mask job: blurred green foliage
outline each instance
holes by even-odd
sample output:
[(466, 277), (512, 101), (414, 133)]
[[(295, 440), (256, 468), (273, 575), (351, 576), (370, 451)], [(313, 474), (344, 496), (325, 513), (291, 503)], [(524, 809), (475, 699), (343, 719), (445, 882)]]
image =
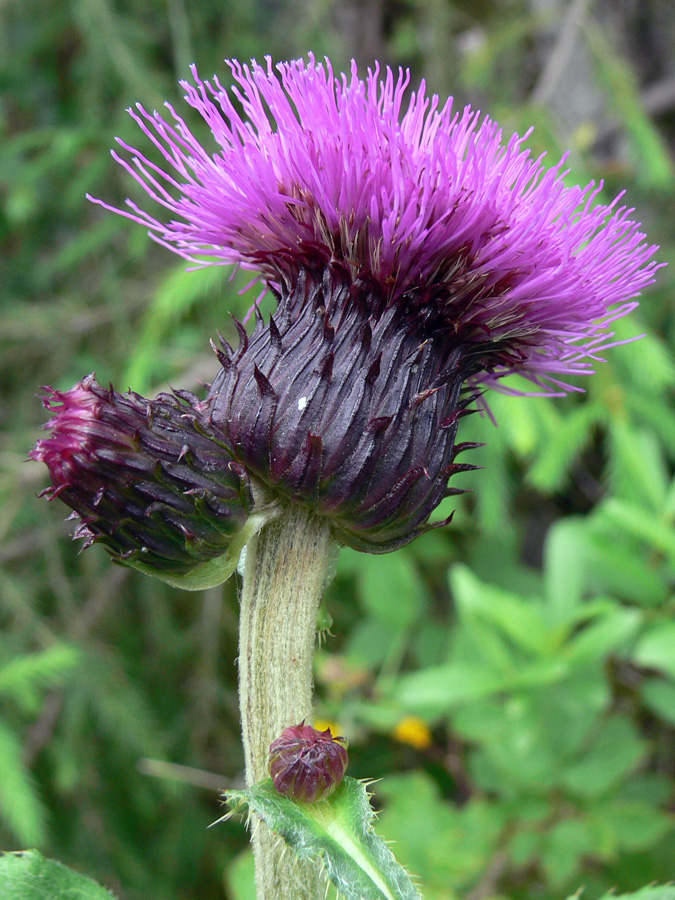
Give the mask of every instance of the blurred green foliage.
[[(193, 273), (145, 237), (143, 230), (84, 201), (86, 191), (119, 205), (136, 188), (109, 159), (114, 137), (138, 139), (124, 108), (137, 100), (150, 107), (181, 97), (176, 82), (195, 60), (203, 74), (221, 69), (221, 58), (330, 52), (338, 68), (355, 56), (409, 65), (435, 89), (484, 106), (509, 130), (537, 126), (530, 144), (555, 158), (570, 147), (571, 179), (605, 178), (607, 199), (625, 185), (664, 261), (675, 261), (673, 115), (666, 108), (656, 122), (641, 103), (641, 73), (668, 71), (655, 51), (635, 49), (651, 14), (653, 29), (675, 28), (666, 4), (647, 4), (635, 33), (634, 4), (618, 3), (608, 28), (602, 3), (579, 35), (589, 66), (588, 92), (607, 117), (564, 125), (553, 106), (532, 102), (563, 4), (507, 3), (406, 0), (392, 4), (287, 1), (73, 0), (63, 3), (6, 0), (0, 7), (0, 347), (0, 418), (0, 844), (8, 849), (30, 844), (102, 881), (125, 900), (248, 899), (252, 885), (246, 835), (236, 822), (207, 828), (220, 814), (216, 790), (243, 782), (236, 694), (236, 584), (190, 596), (111, 564), (99, 547), (81, 555), (68, 537), (63, 508), (34, 499), (47, 480), (39, 465), (23, 463), (45, 416), (36, 397), (40, 383), (65, 388), (96, 367), (99, 380), (151, 393), (168, 383), (193, 390), (217, 371), (207, 340), (219, 330), (232, 338), (231, 313), (243, 318), (253, 297), (245, 276), (216, 267)], [(675, 547), (674, 276), (670, 267), (644, 299), (639, 315), (617, 324), (617, 339), (645, 338), (612, 350), (583, 395), (557, 399), (490, 396), (496, 428), (487, 416), (466, 419), (460, 439), (487, 442), (471, 459), (486, 468), (454, 480), (474, 490), (437, 513), (457, 508), (453, 523), (393, 555), (372, 558), (343, 550), (326, 601), (334, 624), (317, 657), (317, 711), (350, 739), (351, 775), (384, 778), (376, 787), (381, 833), (394, 840), (400, 860), (421, 877), (426, 900), (563, 897), (584, 885), (589, 899), (675, 877)], [(365, 22), (355, 33), (350, 9)]]

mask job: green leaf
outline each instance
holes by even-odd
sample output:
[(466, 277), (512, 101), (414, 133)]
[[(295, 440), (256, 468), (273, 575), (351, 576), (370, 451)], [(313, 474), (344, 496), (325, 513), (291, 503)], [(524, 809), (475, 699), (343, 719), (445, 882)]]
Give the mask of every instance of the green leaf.
[(619, 527), (632, 536), (648, 543), (675, 559), (675, 530), (668, 524), (655, 517), (653, 513), (636, 505), (613, 498), (604, 502), (597, 510), (597, 518)]
[(662, 512), (663, 515), (667, 520), (671, 521), (675, 520), (675, 478), (673, 478), (668, 487)]
[(668, 419), (667, 432), (675, 436), (671, 429), (673, 422), (672, 408), (665, 390), (675, 385), (675, 361), (668, 341), (641, 322), (636, 314), (613, 322), (611, 327), (617, 341), (629, 340), (644, 331), (642, 338), (631, 343), (628, 352), (612, 353), (612, 366), (625, 374), (621, 379), (624, 389), (624, 401), (634, 410), (635, 415), (652, 423), (658, 433), (658, 424)]
[[(172, 270), (160, 285), (145, 315), (139, 336), (132, 351), (124, 381), (142, 392), (150, 389), (156, 376), (157, 360), (162, 358), (163, 347), (172, 329), (198, 305), (222, 293), (231, 273), (223, 266), (216, 265), (188, 271), (182, 266)], [(236, 295), (237, 287), (232, 284), (232, 293)]]
[(371, 616), (398, 630), (405, 629), (415, 622), (423, 608), (424, 596), (420, 577), (416, 570), (411, 557), (404, 552), (387, 556), (365, 555), (360, 563), (358, 587), (362, 604)]
[[(491, 394), (490, 407), (499, 425), (499, 430), (503, 435), (505, 443), (519, 456), (525, 459), (530, 458), (542, 443), (542, 433), (555, 434), (561, 424), (560, 412), (549, 403), (522, 403), (520, 397), (506, 394)], [(513, 376), (508, 385), (516, 390), (529, 390), (532, 386), (517, 376)]]
[(622, 543), (617, 541), (616, 530), (613, 526), (603, 532), (595, 533), (589, 528), (584, 535), (585, 544), (586, 569), (590, 586), (599, 592), (606, 593), (644, 606), (658, 606), (667, 600), (668, 594), (667, 585), (653, 566), (646, 555), (633, 552), (632, 547), (627, 551), (625, 539)]
[(392, 643), (400, 633), (395, 631), (392, 626), (379, 620), (367, 618), (358, 623), (353, 629), (346, 646), (346, 654), (349, 660), (357, 665), (375, 669), (383, 664), (389, 652)]
[(602, 414), (602, 408), (596, 403), (589, 402), (572, 411), (560, 421), (559, 426), (549, 435), (545, 445), (528, 473), (528, 481), (542, 492), (551, 493), (561, 489), (566, 484), (576, 459), (591, 439), (594, 426)]
[(244, 806), (257, 815), (295, 851), (299, 858), (310, 859), (322, 863), (329, 877), (340, 893), (348, 900), (422, 900), (407, 873), (397, 861), (382, 839), (377, 836), (372, 826), (374, 815), (364, 783), (348, 776), (329, 799), (312, 804), (296, 803), (277, 792), (270, 778), (246, 790), (226, 792), (226, 800), (235, 811)]
[(658, 886), (651, 886), (645, 887), (635, 892), (618, 895), (614, 893), (609, 893), (603, 896), (600, 900), (675, 900), (675, 884)]
[(256, 893), (253, 851), (249, 848), (240, 854), (227, 866), (225, 878), (229, 896), (234, 900), (256, 900)]
[(673, 820), (664, 812), (648, 803), (637, 800), (635, 801), (616, 801), (605, 808), (605, 815), (614, 832), (621, 847), (628, 851), (634, 851), (650, 847), (666, 833), (673, 828)]
[(475, 883), (488, 866), (497, 848), (503, 826), (502, 814), (498, 804), (475, 798), (460, 806), (442, 799), (439, 789), (429, 774), (422, 770), (388, 777), (377, 784), (376, 793), (386, 801), (378, 826), (381, 832), (392, 840), (403, 862), (422, 877), (426, 896), (432, 888), (450, 890), (467, 889)]
[[(500, 429), (496, 429), (487, 416), (482, 417), (474, 416), (467, 420), (463, 432), (462, 440), (479, 442), (487, 445), (480, 449), (479, 464), (485, 468), (480, 473), (480, 488), (473, 497), (475, 505), (471, 523), (490, 535), (494, 534), (502, 536), (513, 526), (509, 511), (509, 493), (511, 486), (507, 463), (507, 450), (506, 437)], [(452, 479), (452, 486), (475, 488), (475, 471), (463, 479), (460, 474)], [(495, 411), (498, 421), (508, 421), (508, 418)], [(493, 393), (490, 401), (497, 401), (503, 398)]]
[(540, 597), (543, 590), (543, 578), (539, 571), (522, 563), (522, 539), (513, 532), (499, 534), (477, 535), (474, 543), (463, 551), (464, 561), (476, 577), (483, 581), (523, 597)]
[(652, 627), (638, 642), (633, 654), (634, 661), (640, 665), (649, 668), (658, 669), (675, 678), (675, 622), (662, 622)]
[(615, 493), (623, 499), (633, 502), (657, 515), (662, 511), (664, 498), (667, 492), (669, 479), (661, 448), (655, 435), (645, 430), (636, 430), (634, 424), (620, 418), (612, 418), (609, 422), (609, 435), (611, 442), (611, 477)]
[(23, 757), (23, 746), (16, 734), (0, 721), (0, 771), (3, 775), (0, 779), (0, 816), (4, 825), (9, 829), (21, 845), (29, 845), (42, 844), (46, 837), (44, 809), (30, 773), (25, 765)]
[(580, 631), (566, 646), (564, 652), (564, 657), (567, 662), (574, 665), (584, 664), (601, 659), (625, 645), (635, 634), (641, 625), (642, 617), (640, 611), (616, 607)]
[(483, 699), (499, 693), (513, 691), (524, 688), (537, 688), (556, 683), (568, 674), (568, 668), (564, 660), (556, 657), (524, 665), (508, 674), (492, 671), (479, 664), (458, 663), (442, 666), (436, 666), (402, 676), (398, 679), (393, 697), (405, 709), (420, 715), (434, 716), (458, 705)]
[(477, 746), (471, 757), (472, 782), (489, 792), (508, 797), (514, 804), (515, 817), (521, 818), (524, 810), (524, 795), (530, 795), (533, 788), (541, 797), (560, 784), (560, 771), (576, 759), (598, 727), (600, 714), (608, 706), (609, 698), (607, 689), (602, 676), (587, 669), (574, 672), (558, 684), (526, 692), (518, 691), (504, 698), (472, 703), (453, 715), (453, 730), (467, 739), (469, 744)]
[(509, 844), (508, 850), (510, 860), (518, 867), (526, 866), (536, 859), (541, 855), (542, 836), (539, 832), (532, 830), (523, 830), (515, 833)]
[[(651, 387), (652, 394), (647, 394), (645, 389), (626, 390), (624, 394), (626, 406), (630, 414), (648, 425), (661, 440), (666, 450), (673, 454), (675, 450), (675, 418), (667, 401), (651, 395), (656, 391)], [(638, 347), (645, 342), (642, 340), (631, 346)], [(651, 372), (651, 362), (643, 367)]]
[(546, 538), (544, 550), (545, 561), (544, 572), (545, 595), (548, 605), (554, 610), (557, 618), (564, 621), (567, 613), (580, 603), (585, 585), (586, 565), (586, 548), (588, 541), (581, 519), (571, 518), (560, 520), (549, 529)]
[(555, 824), (548, 835), (547, 845), (543, 853), (542, 862), (550, 881), (554, 884), (563, 884), (576, 874), (583, 858), (589, 851), (590, 838), (588, 829), (583, 821), (576, 819), (566, 819)]
[(113, 900), (113, 895), (95, 882), (57, 862), (46, 859), (36, 850), (6, 854), (0, 855), (0, 900)]
[(402, 676), (397, 682), (394, 699), (406, 709), (421, 715), (428, 714), (433, 715), (447, 710), (458, 704), (473, 702), (499, 692), (505, 688), (504, 678), (498, 674), (480, 667), (456, 664), (443, 666), (434, 666)]
[(26, 654), (13, 658), (0, 669), (0, 692), (11, 696), (24, 707), (32, 708), (44, 688), (52, 687), (61, 682), (70, 670), (79, 662), (80, 654), (76, 648), (65, 644), (55, 644), (47, 649), (40, 652)]
[(644, 755), (646, 748), (644, 743), (637, 735), (633, 726), (628, 719), (617, 716), (606, 721), (594, 741), (585, 753), (562, 774), (562, 783), (574, 794), (591, 797), (601, 795), (622, 781), (638, 764)]
[(545, 628), (540, 605), (531, 601), (479, 581), (467, 567), (458, 564), (451, 570), (450, 579), (452, 591), (459, 608), (462, 619), (479, 618), (488, 623), (523, 649), (537, 655), (545, 653), (550, 647), (550, 637)]
[(653, 678), (645, 681), (642, 685), (641, 691), (644, 702), (654, 712), (671, 725), (675, 725), (675, 684), (660, 678)]

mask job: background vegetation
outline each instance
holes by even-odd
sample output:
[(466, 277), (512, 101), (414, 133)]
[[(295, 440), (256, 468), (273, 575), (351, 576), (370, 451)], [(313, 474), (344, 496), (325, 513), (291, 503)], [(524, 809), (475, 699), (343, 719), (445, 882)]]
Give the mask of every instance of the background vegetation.
[[(79, 555), (59, 505), (35, 500), (47, 474), (25, 458), (45, 417), (36, 396), (41, 383), (66, 388), (95, 367), (100, 381), (151, 393), (170, 383), (193, 390), (217, 371), (207, 340), (218, 329), (231, 335), (230, 310), (241, 317), (251, 300), (221, 268), (186, 274), (182, 262), (148, 240), (141, 229), (84, 201), (85, 191), (119, 204), (135, 188), (109, 159), (114, 137), (137, 138), (125, 108), (138, 100), (150, 107), (181, 98), (177, 81), (196, 60), (203, 75), (222, 70), (222, 57), (330, 55), (338, 69), (350, 59), (408, 65), (439, 93), (482, 106), (509, 131), (537, 127), (531, 145), (556, 159), (568, 148), (573, 179), (605, 178), (607, 199), (623, 186), (665, 261), (674, 261), (675, 9), (669, 0), (457, 0), (141, 0), (4, 0), (0, 5), (0, 345), (0, 844), (8, 849), (31, 845), (98, 878), (126, 900), (249, 899), (250, 863), (243, 826), (234, 822), (206, 829), (220, 814), (216, 790), (243, 780), (236, 695), (237, 584), (191, 596), (111, 564), (100, 547)], [(375, 789), (382, 833), (395, 840), (398, 855), (422, 880), (426, 900), (563, 897), (584, 885), (589, 899), (675, 876), (675, 548), (674, 271), (671, 264), (618, 336), (647, 334), (641, 341), (616, 349), (583, 394), (562, 400), (491, 397), (498, 427), (476, 415), (465, 421), (460, 439), (488, 442), (472, 459), (486, 468), (470, 476), (452, 524), (385, 558), (343, 552), (325, 603), (335, 622), (317, 661), (318, 713), (351, 739), (351, 775), (384, 778)]]

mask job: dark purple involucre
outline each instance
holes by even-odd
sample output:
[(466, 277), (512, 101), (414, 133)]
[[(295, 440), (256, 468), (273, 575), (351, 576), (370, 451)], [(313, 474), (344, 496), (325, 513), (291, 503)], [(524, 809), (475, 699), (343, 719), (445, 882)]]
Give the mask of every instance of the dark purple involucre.
[(213, 426), (251, 474), (285, 500), (306, 505), (331, 521), (334, 537), (355, 549), (385, 553), (405, 544), (427, 529), (426, 518), (444, 497), (461, 491), (446, 486), (450, 474), (475, 467), (454, 462), (456, 455), (474, 445), (455, 443), (457, 427), (467, 401), (461, 388), (476, 362), (455, 344), (420, 338), (421, 330), (406, 328), (401, 313), (385, 304), (380, 284), (370, 279), (354, 279), (345, 264), (319, 260), (315, 269), (304, 267), (291, 277), (280, 295), (279, 307), (266, 326), (258, 316), (252, 336), (243, 335), (236, 353), (226, 345), (218, 352), (223, 368), (215, 380), (204, 408)]
[(269, 768), (274, 785), (277, 791), (293, 800), (311, 803), (324, 799), (331, 795), (342, 781), (348, 764), (347, 742), (342, 736), (333, 737), (330, 728), (322, 732), (304, 723), (286, 728), (280, 737), (270, 745)]

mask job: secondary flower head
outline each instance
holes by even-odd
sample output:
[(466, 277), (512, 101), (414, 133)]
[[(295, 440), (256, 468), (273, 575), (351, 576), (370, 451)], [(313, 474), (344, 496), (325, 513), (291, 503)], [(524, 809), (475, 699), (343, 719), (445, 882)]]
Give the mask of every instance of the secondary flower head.
[(348, 764), (347, 741), (341, 736), (333, 737), (330, 729), (320, 731), (303, 723), (289, 727), (271, 744), (269, 754), (269, 771), (278, 792), (295, 800), (312, 803), (330, 796), (342, 781)]
[(46, 463), (54, 486), (44, 492), (50, 498), (61, 497), (80, 520), (74, 535), (86, 543), (103, 542), (116, 559), (162, 575), (182, 576), (224, 554), (233, 538), (242, 527), (253, 504), (248, 477), (223, 446), (210, 437), (189, 405), (190, 396), (161, 395), (151, 402), (133, 393), (119, 394), (98, 385), (93, 376), (89, 376), (65, 393), (48, 387), (44, 405), (55, 415), (44, 427), (51, 432), (29, 453), (31, 458)]
[(455, 471), (473, 467), (455, 463), (458, 422), (480, 390), (517, 371), (548, 392), (565, 392), (567, 376), (590, 373), (599, 353), (611, 344), (611, 322), (635, 308), (637, 293), (654, 278), (653, 250), (618, 199), (607, 205), (599, 201), (600, 186), (567, 187), (563, 161), (547, 170), (542, 159), (533, 159), (520, 136), (504, 138), (497, 124), (468, 108), (458, 111), (425, 94), (424, 84), (408, 94), (409, 74), (372, 71), (362, 81), (354, 64), (350, 75), (334, 76), (329, 62), (308, 61), (246, 66), (230, 61), (232, 85), (228, 90), (218, 80), (183, 83), (188, 103), (209, 125), (216, 145), (207, 149), (170, 105), (167, 119), (138, 107), (131, 113), (154, 146), (154, 158), (124, 143), (117, 158), (168, 215), (148, 212), (131, 202), (124, 214), (148, 227), (155, 238), (196, 265), (236, 263), (252, 269), (277, 298), (277, 309), (266, 324), (258, 313), (252, 335), (241, 326), (239, 347), (216, 349), (222, 367), (196, 414), (255, 483), (282, 503), (301, 503), (330, 520), (335, 539), (359, 549), (380, 553), (400, 547), (428, 528), (428, 517), (444, 496), (457, 492), (446, 484)]

